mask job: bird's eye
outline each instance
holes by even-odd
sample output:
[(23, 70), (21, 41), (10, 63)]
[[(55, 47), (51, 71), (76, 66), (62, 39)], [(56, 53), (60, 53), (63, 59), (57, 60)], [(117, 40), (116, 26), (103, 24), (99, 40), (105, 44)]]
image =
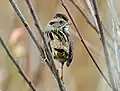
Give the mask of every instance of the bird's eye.
[(61, 24), (64, 22), (62, 21), (58, 22)]
[(52, 25), (56, 23), (57, 22), (50, 22), (50, 25)]

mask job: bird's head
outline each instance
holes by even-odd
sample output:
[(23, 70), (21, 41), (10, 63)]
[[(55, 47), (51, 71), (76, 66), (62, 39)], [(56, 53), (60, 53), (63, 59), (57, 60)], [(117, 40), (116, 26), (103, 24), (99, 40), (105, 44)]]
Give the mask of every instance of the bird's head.
[(50, 22), (49, 24), (54, 27), (62, 29), (63, 27), (65, 30), (69, 30), (69, 28), (71, 24), (71, 23), (68, 19), (66, 15), (58, 13), (57, 13)]

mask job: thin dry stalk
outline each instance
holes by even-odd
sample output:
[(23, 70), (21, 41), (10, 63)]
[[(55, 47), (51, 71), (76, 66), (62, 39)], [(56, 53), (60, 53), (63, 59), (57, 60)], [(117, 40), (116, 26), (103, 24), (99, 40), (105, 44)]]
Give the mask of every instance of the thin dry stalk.
[(65, 4), (63, 0), (61, 0), (61, 4), (66, 11), (70, 18), (76, 30), (76, 32), (77, 32), (80, 39), (80, 43), (81, 41), (82, 43), (89, 55), (95, 65), (100, 73), (103, 77), (109, 86), (110, 88), (111, 86), (111, 85), (108, 80), (105, 76), (101, 69), (97, 63), (95, 59), (90, 51), (86, 45), (84, 39), (79, 31), (79, 30), (76, 25), (71, 15), (68, 10), (68, 9)]
[(57, 70), (52, 56), (51, 54), (52, 54), (49, 47), (46, 37), (40, 24), (37, 16), (33, 7), (32, 2), (31, 4), (30, 0), (26, 0), (26, 2), (32, 15), (34, 21), (37, 28), (39, 32), (39, 33), (41, 36), (43, 40), (45, 48), (45, 50), (47, 57), (49, 60), (48, 60), (50, 63), (48, 66), (53, 74), (56, 80), (60, 90), (62, 91), (66, 91), (66, 90), (60, 78)]
[(18, 70), (18, 71), (20, 74), (24, 79), (32, 90), (35, 91), (36, 91), (36, 90), (33, 84), (32, 83), (24, 73), (23, 71), (17, 63), (17, 62), (14, 58), (12, 54), (7, 47), (3, 41), (1, 37), (0, 38), (0, 42), (7, 54), (10, 58), (11, 60), (14, 64)]
[(107, 0), (107, 3), (109, 7), (110, 13), (111, 11), (112, 19), (112, 23), (113, 23), (115, 28), (113, 28), (114, 44), (114, 46), (116, 58), (117, 63), (116, 61), (116, 63), (118, 72), (120, 73), (120, 55), (118, 45), (119, 47), (118, 42), (118, 32), (120, 29), (119, 24), (120, 26), (120, 22), (116, 12), (113, 4), (113, 0)]
[[(90, 18), (89, 18), (87, 14), (90, 13), (86, 10), (81, 8), (83, 7), (80, 5), (81, 4), (78, 4), (82, 2), (78, 1), (80, 2), (78, 3), (78, 2), (75, 1), (77, 0), (70, 0), (68, 1), (72, 1), (71, 2), (78, 10), (83, 16), (84, 18), (87, 22), (93, 29), (94, 31), (95, 29), (95, 32), (99, 35), (100, 32), (97, 30), (97, 28), (94, 23), (96, 22), (92, 23), (92, 22)], [(109, 38), (113, 41), (113, 39), (110, 33), (104, 28), (104, 30)], [(112, 46), (107, 42), (106, 41), (107, 45), (108, 43), (109, 45), (112, 49), (113, 50)], [(104, 27), (104, 23), (102, 22), (101, 23)], [(91, 7), (88, 5), (87, 3), (88, 7), (89, 7)], [(89, 8), (89, 12), (90, 10), (90, 8)], [(85, 0), (87, 1), (89, 0)], [(92, 17), (93, 18), (93, 14)], [(95, 19), (93, 19), (93, 20), (94, 20)]]
[(84, 18), (89, 25), (95, 30), (98, 35), (99, 33), (99, 32), (96, 27), (96, 25), (95, 27), (93, 23), (92, 25), (92, 23), (89, 18), (88, 18), (86, 13), (81, 9), (80, 5), (79, 5), (74, 1), (76, 0), (70, 0), (70, 3), (71, 1), (76, 8), (77, 8)]
[(108, 50), (106, 44), (103, 30), (100, 17), (97, 5), (96, 0), (92, 0), (92, 4), (94, 9), (95, 17), (97, 21), (98, 28), (100, 32), (102, 45), (103, 45), (104, 52), (107, 65), (108, 71), (108, 73), (110, 81), (112, 88), (113, 91), (117, 91), (116, 87), (115, 86), (113, 77), (113, 73), (110, 60), (111, 60), (110, 57), (109, 52), (108, 54)]
[[(45, 36), (43, 31), (42, 30), (41, 26), (39, 22), (32, 6), (32, 5), (29, 0), (26, 0), (27, 3), (32, 15), (35, 22), (35, 24), (37, 28), (38, 29), (41, 36), (43, 40), (45, 48), (45, 54), (44, 51), (42, 48), (37, 42), (31, 31), (31, 29), (29, 25), (24, 17), (20, 11), (15, 1), (13, 0), (9, 0), (15, 11), (21, 20), (25, 27), (31, 37), (33, 41), (37, 47), (41, 55), (50, 69), (54, 76), (56, 80), (59, 87), (60, 91), (66, 91), (65, 87), (62, 82), (59, 76), (58, 71), (56, 68), (55, 63), (54, 65), (54, 61), (51, 54), (52, 54), (49, 48), (46, 37)], [(45, 55), (46, 52), (46, 57)], [(47, 55), (47, 60), (46, 58)]]

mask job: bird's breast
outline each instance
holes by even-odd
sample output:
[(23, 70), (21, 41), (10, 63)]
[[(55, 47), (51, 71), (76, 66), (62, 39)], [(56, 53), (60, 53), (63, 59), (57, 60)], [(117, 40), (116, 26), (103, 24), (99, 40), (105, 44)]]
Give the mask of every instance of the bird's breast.
[[(52, 36), (52, 40), (50, 41), (50, 45), (52, 50), (52, 53), (55, 59), (61, 62), (63, 62), (66, 61), (67, 58), (68, 57), (68, 53), (69, 53), (69, 41), (66, 41), (64, 38), (62, 38), (63, 37), (63, 35), (61, 35), (58, 33), (59, 34), (59, 38), (58, 35), (56, 35), (55, 33), (51, 33)], [(60, 39), (61, 38), (61, 39)], [(62, 39), (62, 40), (61, 40)]]

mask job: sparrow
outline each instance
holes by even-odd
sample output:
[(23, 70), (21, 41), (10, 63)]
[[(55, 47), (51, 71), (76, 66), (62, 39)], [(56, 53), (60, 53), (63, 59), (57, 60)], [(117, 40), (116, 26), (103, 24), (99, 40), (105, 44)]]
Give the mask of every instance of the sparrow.
[(63, 82), (63, 67), (66, 61), (66, 66), (69, 67), (72, 61), (73, 57), (72, 38), (71, 40), (70, 27), (71, 23), (65, 14), (58, 13), (51, 19), (53, 20), (49, 21), (45, 29), (45, 33), (48, 40), (48, 44), (53, 57), (54, 61), (58, 61), (61, 65), (61, 79)]

